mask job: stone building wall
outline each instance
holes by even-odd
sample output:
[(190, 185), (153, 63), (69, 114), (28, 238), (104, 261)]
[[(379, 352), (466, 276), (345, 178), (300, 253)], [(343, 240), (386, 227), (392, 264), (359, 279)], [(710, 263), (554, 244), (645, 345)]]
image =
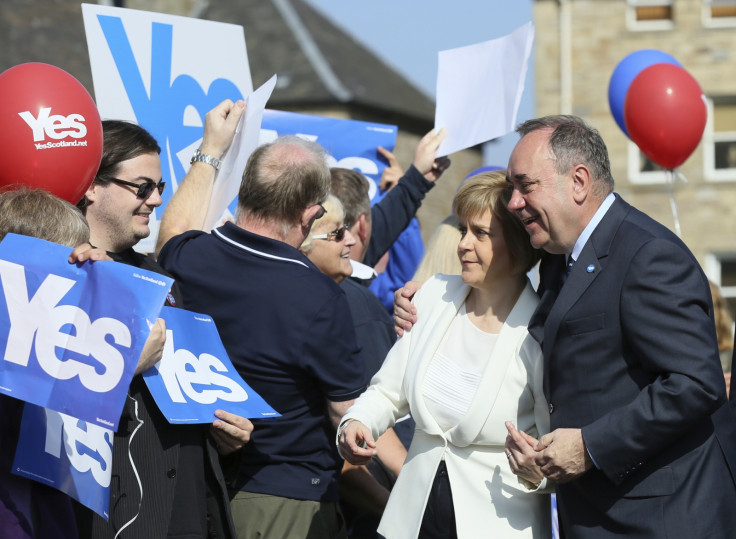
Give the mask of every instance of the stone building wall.
[[(569, 25), (572, 54), (571, 110), (565, 111), (583, 117), (600, 131), (609, 148), (617, 191), (628, 201), (673, 230), (675, 230), (666, 184), (636, 184), (631, 181), (628, 168), (629, 141), (614, 121), (608, 105), (608, 83), (615, 67), (629, 53), (643, 49), (659, 49), (675, 57), (700, 84), (706, 96), (736, 96), (736, 27), (712, 28), (704, 25), (701, 15), (703, 0), (673, 0), (674, 25), (671, 29), (636, 31), (627, 28), (627, 2), (623, 0), (571, 0), (565, 1), (539, 0), (535, 3), (537, 115), (561, 113), (560, 24), (561, 5), (567, 4), (570, 11)], [(678, 170), (688, 180), (675, 182), (674, 193), (683, 239), (708, 271), (707, 260), (710, 253), (730, 253), (736, 258), (736, 181), (709, 181), (705, 179), (703, 142)]]

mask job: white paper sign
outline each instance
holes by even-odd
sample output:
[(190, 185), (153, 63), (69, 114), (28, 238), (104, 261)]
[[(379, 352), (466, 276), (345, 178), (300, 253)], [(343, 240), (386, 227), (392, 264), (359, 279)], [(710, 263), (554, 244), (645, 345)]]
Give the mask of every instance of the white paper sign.
[(435, 129), (445, 128), (447, 134), (437, 152), (437, 156), (444, 156), (504, 135), (514, 129), (522, 94), (534, 37), (534, 25), (531, 21), (507, 36), (477, 44), (439, 52)]
[(276, 74), (248, 97), (246, 110), (241, 118), (234, 138), (230, 147), (223, 158), (221, 168), (217, 175), (203, 230), (209, 230), (219, 225), (228, 206), (237, 196), (246, 164), (251, 154), (259, 144), (260, 132), (263, 114), (266, 104), (272, 93), (277, 81)]
[(157, 140), (161, 148), (162, 176), (168, 187), (163, 194), (163, 204), (152, 214), (150, 224), (152, 235), (135, 246), (138, 251), (152, 252), (155, 245), (159, 220), (167, 203), (188, 169), (175, 156), (202, 138), (205, 114), (225, 99), (242, 99), (251, 94), (253, 89), (242, 26), (177, 16), (83, 3), (82, 7), (97, 105), (102, 119), (119, 119), (133, 121), (147, 129)]

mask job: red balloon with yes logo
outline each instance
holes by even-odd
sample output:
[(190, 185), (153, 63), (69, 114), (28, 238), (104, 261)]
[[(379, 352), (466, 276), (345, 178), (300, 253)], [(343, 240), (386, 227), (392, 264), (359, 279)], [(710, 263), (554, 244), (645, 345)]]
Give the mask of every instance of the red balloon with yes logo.
[(100, 163), (102, 152), (102, 128), (99, 113), (89, 93), (77, 79), (58, 67), (41, 63), (27, 63), (15, 66), (0, 74), (0, 143), (5, 156), (5, 163), (0, 169), (0, 186), (24, 185), (44, 189), (61, 198), (75, 204), (81, 199), (94, 178)]

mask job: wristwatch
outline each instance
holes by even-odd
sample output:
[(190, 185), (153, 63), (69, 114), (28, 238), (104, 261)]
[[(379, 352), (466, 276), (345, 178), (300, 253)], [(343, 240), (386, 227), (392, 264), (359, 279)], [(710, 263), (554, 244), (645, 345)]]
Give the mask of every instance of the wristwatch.
[(213, 167), (217, 170), (219, 170), (221, 166), (221, 160), (210, 155), (202, 153), (199, 148), (197, 149), (191, 159), (190, 164), (192, 164), (195, 162), (202, 162), (207, 164)]

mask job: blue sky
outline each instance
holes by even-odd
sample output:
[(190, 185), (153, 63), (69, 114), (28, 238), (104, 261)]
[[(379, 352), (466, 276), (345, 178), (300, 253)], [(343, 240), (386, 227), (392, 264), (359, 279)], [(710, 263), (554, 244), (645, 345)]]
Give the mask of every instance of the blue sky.
[[(504, 36), (533, 19), (532, 0), (408, 0), (304, 0), (350, 33), (354, 39), (371, 50), (433, 99), (436, 93), (437, 55), (438, 51), (474, 44)], [(505, 166), (519, 135), (511, 133), (484, 146), (484, 164)], [(534, 66), (532, 57), (517, 120), (521, 122), (534, 116), (534, 85), (532, 77)]]
[(402, 0), (304, 0), (345, 29), (359, 42), (371, 50), (434, 99), (437, 70), (437, 51), (478, 43), (503, 36), (532, 19), (532, 0)]

